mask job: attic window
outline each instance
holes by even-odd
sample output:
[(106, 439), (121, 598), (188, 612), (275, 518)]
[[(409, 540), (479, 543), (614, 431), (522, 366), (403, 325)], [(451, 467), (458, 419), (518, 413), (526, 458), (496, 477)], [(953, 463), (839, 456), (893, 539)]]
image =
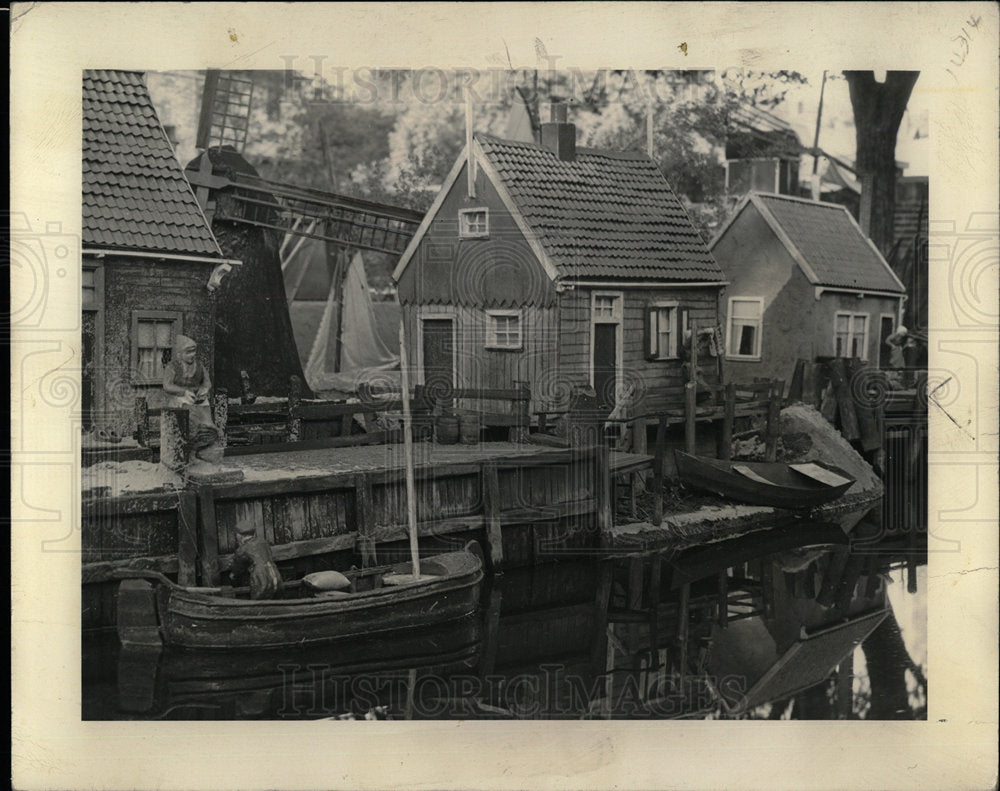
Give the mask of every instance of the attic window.
[(473, 209), (459, 210), (459, 224), (460, 238), (487, 238), (489, 234), (488, 209), (484, 208), (477, 208)]
[(493, 349), (522, 349), (521, 326), (521, 316), (519, 311), (487, 311), (488, 322), (486, 347)]

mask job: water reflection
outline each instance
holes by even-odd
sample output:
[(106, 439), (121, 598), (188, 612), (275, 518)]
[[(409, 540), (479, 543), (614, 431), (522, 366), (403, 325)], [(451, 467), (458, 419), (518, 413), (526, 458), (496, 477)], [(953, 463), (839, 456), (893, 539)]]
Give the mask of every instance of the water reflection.
[(619, 556), (583, 557), (508, 572), (487, 585), (479, 614), (447, 626), (295, 652), (203, 653), (119, 648), (114, 638), (85, 646), (84, 715), (86, 719), (344, 719), (817, 718), (889, 718), (926, 716), (926, 671), (909, 657), (890, 603), (888, 575), (901, 567), (899, 556), (878, 551), (884, 540), (876, 523), (864, 519), (847, 534), (842, 525), (794, 523), (711, 544)]

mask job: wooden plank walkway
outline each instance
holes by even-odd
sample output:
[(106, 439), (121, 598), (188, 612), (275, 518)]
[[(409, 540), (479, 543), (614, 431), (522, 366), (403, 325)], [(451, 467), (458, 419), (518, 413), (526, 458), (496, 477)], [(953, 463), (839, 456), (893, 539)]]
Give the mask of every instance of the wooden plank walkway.
[[(385, 470), (402, 470), (405, 465), (403, 446), (393, 444), (262, 453), (226, 458), (224, 466), (242, 470), (246, 481), (272, 481), (300, 477)], [(461, 464), (477, 465), (484, 462), (523, 459), (530, 456), (542, 461), (548, 457), (565, 458), (567, 449), (549, 449), (535, 444), (503, 442), (485, 442), (472, 445), (443, 445), (427, 442), (414, 444), (415, 468), (432, 468), (438, 466)], [(654, 459), (651, 455), (611, 451), (610, 466), (612, 474), (624, 474), (648, 467)]]

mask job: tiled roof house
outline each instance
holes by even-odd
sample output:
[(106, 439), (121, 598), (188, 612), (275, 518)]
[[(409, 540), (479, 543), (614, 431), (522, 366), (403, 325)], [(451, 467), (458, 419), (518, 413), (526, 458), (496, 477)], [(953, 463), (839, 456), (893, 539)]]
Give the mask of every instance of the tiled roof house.
[(159, 121), (140, 72), (95, 70), (83, 72), (83, 239), (85, 246), (113, 249), (222, 258), (221, 253)]
[(725, 311), (726, 369), (735, 382), (751, 383), (755, 378), (790, 379), (798, 359), (811, 361), (819, 357), (856, 357), (874, 364), (887, 363), (889, 349), (883, 341), (897, 328), (906, 294), (902, 283), (844, 206), (783, 195), (751, 193), (744, 198), (709, 246), (728, 280)]
[(83, 371), (83, 407), (85, 427), (100, 427), (122, 435), (130, 433), (136, 395), (148, 396), (151, 406), (158, 406), (163, 357), (177, 333), (188, 335), (198, 341), (201, 361), (212, 371), (215, 310), (210, 288), (235, 262), (225, 260), (161, 126), (140, 72), (90, 69), (83, 74), (82, 97), (82, 244)]
[(593, 387), (599, 403), (610, 408), (627, 389), (648, 409), (679, 404), (683, 389), (681, 332), (693, 321), (715, 327), (724, 275), (655, 163), (642, 153), (576, 148), (575, 129), (562, 115), (543, 125), (540, 145), (475, 134), (457, 161), (394, 273), (418, 380), (444, 388), (504, 388), (517, 381), (530, 384), (534, 409), (554, 408), (575, 388)]

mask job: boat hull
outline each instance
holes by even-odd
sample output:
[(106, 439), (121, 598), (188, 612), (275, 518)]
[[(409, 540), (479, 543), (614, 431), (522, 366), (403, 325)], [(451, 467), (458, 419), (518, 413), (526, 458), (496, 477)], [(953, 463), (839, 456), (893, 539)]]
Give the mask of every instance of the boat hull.
[[(794, 510), (813, 508), (833, 501), (842, 496), (854, 484), (854, 479), (841, 469), (814, 461), (817, 466), (822, 467), (847, 479), (846, 483), (836, 486), (825, 485), (794, 472), (787, 465), (778, 463), (733, 462), (695, 456), (679, 451), (674, 452), (680, 479), (687, 485), (747, 504)], [(773, 483), (762, 483), (745, 477), (732, 469), (735, 464), (743, 465)]]
[[(427, 567), (441, 573), (433, 580), (381, 588), (352, 595), (346, 599), (312, 598), (261, 600), (239, 599), (184, 589), (175, 585), (161, 584), (156, 590), (160, 636), (167, 645), (193, 649), (253, 649), (298, 648), (360, 638), (380, 633), (448, 623), (474, 613), (477, 609), (483, 575), (481, 558), (472, 552), (464, 551), (426, 558)], [(391, 568), (396, 573), (406, 573), (409, 563)]]

